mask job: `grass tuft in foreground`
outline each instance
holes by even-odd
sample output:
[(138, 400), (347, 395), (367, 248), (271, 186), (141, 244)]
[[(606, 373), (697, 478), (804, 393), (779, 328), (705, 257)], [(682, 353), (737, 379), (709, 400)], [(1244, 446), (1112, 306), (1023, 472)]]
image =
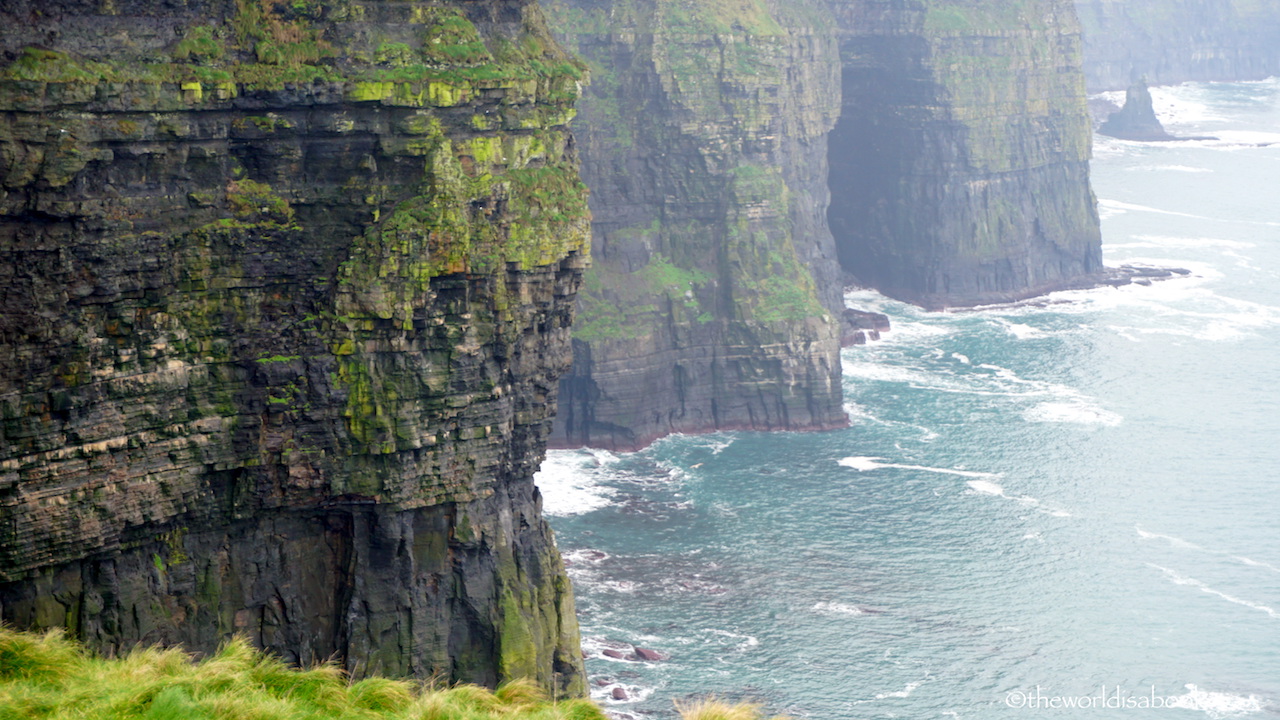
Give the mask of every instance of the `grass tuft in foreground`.
[[(677, 708), (683, 720), (765, 720), (760, 707), (752, 704), (730, 704), (714, 699), (708, 699), (690, 704), (677, 703)], [(789, 720), (780, 715), (769, 720)]]
[(92, 718), (98, 720), (450, 720), (606, 720), (600, 709), (586, 699), (551, 703), (529, 680), (510, 683), (493, 692), (471, 685), (436, 691), (416, 682), (371, 678), (351, 684), (340, 669), (328, 665), (300, 672), (256, 650), (242, 639), (232, 640), (207, 659), (197, 662), (179, 649), (138, 649), (119, 659), (99, 659), (56, 631), (37, 636), (0, 628), (0, 720)]
[[(217, 653), (199, 662), (179, 649), (140, 648), (119, 659), (97, 658), (56, 630), (40, 635), (16, 632), (0, 626), (0, 720), (356, 720), (607, 720), (600, 708), (587, 700), (552, 702), (530, 681), (514, 681), (492, 691), (468, 684), (439, 691), (415, 682), (370, 678), (351, 684), (340, 669), (327, 665), (299, 671), (237, 639), (228, 642)], [(709, 700), (677, 708), (685, 720), (764, 720), (757, 707)]]

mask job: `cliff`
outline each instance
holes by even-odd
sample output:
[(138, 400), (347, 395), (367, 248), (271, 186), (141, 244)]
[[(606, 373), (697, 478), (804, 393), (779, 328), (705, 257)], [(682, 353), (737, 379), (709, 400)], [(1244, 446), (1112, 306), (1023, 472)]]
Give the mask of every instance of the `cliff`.
[(574, 334), (574, 365), (563, 383), (553, 444), (631, 450), (667, 433), (727, 429), (794, 430), (842, 426), (839, 345), (840, 289), (834, 248), (826, 222), (826, 138), (839, 110), (839, 58), (831, 25), (816, 2), (750, 0), (679, 3), (662, 0), (556, 0), (546, 3), (554, 28), (590, 64), (592, 79), (575, 122), (593, 214), (593, 266), (587, 275)]
[(550, 429), (558, 376), (570, 363), (569, 327), (589, 241), (587, 208), (567, 124), (582, 71), (551, 39), (535, 4), (521, 0), (432, 3), (409, 0), (198, 0), (175, 4), (136, 0), (14, 0), (0, 13), (0, 274), (0, 620), (26, 629), (65, 626), (95, 649), (114, 653), (138, 643), (178, 643), (206, 653), (234, 632), (296, 664), (335, 659), (355, 674), (432, 675), (487, 684), (524, 676), (563, 696), (584, 690), (573, 597), (532, 481)]
[(1099, 222), (1088, 178), (1091, 133), (1084, 98), (1079, 29), (1072, 6), (1065, 0), (1021, 0), (1014, 2), (832, 0), (840, 23), (843, 66), (843, 114), (830, 136), (831, 225), (843, 267), (861, 283), (894, 297), (930, 308), (1010, 301), (1090, 281), (1102, 269)]
[(1084, 30), (1086, 76), (1091, 90), (1123, 89), (1143, 75), (1151, 84), (1162, 85), (1191, 81), (1220, 81), (1261, 79), (1280, 73), (1280, 4), (1255, 0), (1149, 0), (1139, 3), (1122, 0), (1075, 0)]

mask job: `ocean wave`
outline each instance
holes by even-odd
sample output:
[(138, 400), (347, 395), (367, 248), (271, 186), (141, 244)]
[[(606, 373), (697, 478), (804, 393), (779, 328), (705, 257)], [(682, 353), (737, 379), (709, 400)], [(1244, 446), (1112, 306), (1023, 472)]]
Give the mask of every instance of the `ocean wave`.
[[(1048, 507), (1036, 498), (1024, 495), (1018, 496), (1009, 495), (1001, 485), (987, 480), (971, 480), (966, 482), (967, 487), (973, 492), (977, 494), (1003, 498), (1017, 502), (1034, 508), (1041, 513), (1060, 518), (1072, 517), (1071, 513), (1065, 510)], [(1041, 539), (1036, 532), (1036, 539)]]
[(600, 467), (603, 461), (599, 454), (607, 451), (554, 451), (549, 451), (534, 479), (536, 485), (542, 493), (544, 514), (552, 516), (567, 516), (585, 514), (610, 505), (617, 490), (600, 484), (590, 469)]
[(1141, 526), (1135, 526), (1135, 529), (1140, 538), (1147, 540), (1155, 539), (1164, 540), (1174, 547), (1204, 551), (1206, 550), (1198, 545), (1182, 539), (1173, 536), (1149, 532), (1142, 529)]
[(731, 644), (731, 649), (737, 652), (746, 652), (761, 645), (759, 639), (752, 635), (715, 628), (706, 628), (702, 631), (706, 636), (703, 642), (716, 643), (727, 639)]
[[(966, 395), (1000, 397), (1037, 397), (1048, 396), (1066, 398), (1081, 397), (1078, 391), (1062, 384), (1022, 378), (1009, 369), (987, 363), (973, 364), (971, 360), (966, 367), (910, 367), (879, 361), (858, 362), (845, 356), (842, 360), (842, 373), (847, 378), (868, 381), (905, 384), (915, 389)], [(968, 368), (990, 371), (976, 373)]]
[(815, 603), (810, 609), (814, 611), (823, 614), (836, 615), (852, 617), (862, 616), (868, 614), (861, 608), (855, 605), (841, 602), (829, 601)]
[[(1143, 212), (1205, 221), (1266, 226), (1280, 226), (1280, 222), (1246, 220), (1228, 217), (1220, 218), (1172, 210), (1168, 210), (1149, 206), (1108, 199), (1098, 199), (1099, 210), (1106, 209), (1110, 211), (1124, 212)], [(1280, 140), (1280, 135), (1276, 136)]]
[(1024, 411), (1023, 418), (1030, 422), (1053, 423), (1067, 423), (1087, 425), (1099, 425), (1111, 427), (1121, 424), (1123, 417), (1115, 413), (1084, 403), (1051, 402), (1039, 404)]
[(1231, 603), (1262, 612), (1274, 619), (1280, 619), (1280, 614), (1271, 607), (1239, 598), (1215, 589), (1200, 581), (1180, 574), (1175, 571), (1149, 562), (1149, 566), (1159, 570), (1172, 582), (1176, 585), (1194, 587), (1208, 594), (1218, 597)]
[(1280, 574), (1280, 568), (1272, 564), (1224, 551), (1211, 549), (1174, 536), (1146, 531), (1140, 526), (1135, 525), (1135, 530), (1140, 538), (1144, 540), (1162, 540), (1168, 543), (1171, 547), (1190, 550), (1222, 557), (1227, 557), (1234, 561), (1241, 563), (1247, 566), (1261, 568)]
[(1236, 130), (1212, 130), (1214, 140), (1198, 140), (1186, 141), (1190, 144), (1222, 149), (1237, 149), (1280, 144), (1280, 133), (1260, 131)]
[[(607, 706), (622, 705), (642, 702), (650, 697), (655, 692), (656, 688), (652, 687), (612, 682), (603, 685), (594, 684), (590, 692), (591, 699)], [(622, 697), (615, 696), (615, 689), (621, 689)]]
[(1184, 84), (1184, 85), (1150, 88), (1150, 92), (1154, 111), (1166, 127), (1185, 126), (1198, 130), (1200, 125), (1209, 122), (1223, 122), (1227, 119), (1211, 111), (1209, 104), (1203, 99), (1204, 89), (1196, 85)]
[(1210, 173), (1215, 172), (1211, 169), (1207, 168), (1179, 165), (1155, 165), (1149, 166), (1143, 165), (1126, 168), (1129, 171), (1167, 172), (1202, 173)]
[(1100, 208), (1115, 210), (1152, 213), (1192, 219), (1214, 221), (1218, 218), (1177, 211), (1167, 210), (1115, 200), (1099, 198), (1098, 203)]
[(921, 442), (932, 442), (940, 437), (938, 433), (924, 426), (900, 421), (883, 419), (873, 414), (866, 408), (853, 401), (846, 400), (842, 406), (851, 425), (864, 422), (887, 426), (906, 428), (916, 431), (920, 434), (917, 440)]
[(894, 692), (876, 694), (875, 699), (879, 700), (893, 698), (907, 698), (918, 688), (924, 683), (922, 682), (914, 682), (907, 684), (903, 690)]
[(1108, 246), (1113, 249), (1120, 248), (1217, 248), (1246, 249), (1258, 247), (1256, 243), (1212, 237), (1196, 237), (1153, 235), (1133, 235), (1134, 240), (1141, 241), (1132, 243), (1109, 243)]
[(566, 564), (571, 565), (581, 565), (586, 564), (597, 565), (612, 557), (607, 553), (600, 550), (589, 548), (576, 548), (578, 549), (568, 550), (561, 553)]
[(1047, 337), (1051, 334), (1041, 329), (1024, 324), (1017, 323), (1001, 318), (993, 318), (994, 322), (1009, 334), (1020, 340), (1038, 339)]
[(878, 693), (871, 699), (855, 700), (851, 704), (855, 706), (891, 699), (904, 699), (910, 697), (920, 686), (924, 684), (924, 681), (909, 682), (902, 690), (888, 692)]
[(1248, 566), (1265, 568), (1275, 573), (1280, 574), (1280, 567), (1278, 567), (1269, 563), (1252, 559), (1244, 556), (1232, 555), (1231, 558)]
[(1174, 259), (1126, 258), (1127, 261), (1141, 261), (1148, 264), (1186, 267), (1192, 272), (1192, 276), (1153, 283), (1148, 286), (1134, 284), (1116, 288), (1109, 287), (1055, 292), (1045, 297), (1041, 305), (1013, 308), (995, 308), (981, 311), (997, 317), (1023, 317), (1045, 311), (1046, 306), (1055, 314), (1084, 316), (1123, 315), (1127, 318), (1143, 318), (1144, 326), (1111, 323), (1110, 328), (1137, 342), (1144, 335), (1172, 335), (1212, 341), (1227, 341), (1249, 336), (1262, 329), (1280, 326), (1280, 307), (1234, 298), (1215, 291), (1208, 283), (1221, 279), (1224, 275), (1207, 263)]
[(1268, 705), (1264, 699), (1252, 694), (1246, 696), (1229, 693), (1202, 690), (1192, 683), (1184, 686), (1189, 692), (1172, 698), (1169, 707), (1204, 712), (1213, 720), (1223, 720), (1242, 717), (1264, 711)]
[(971, 471), (962, 469), (942, 468), (907, 464), (891, 463), (880, 463), (883, 458), (875, 457), (846, 457), (838, 461), (839, 465), (863, 472), (880, 469), (891, 468), (902, 469), (975, 478), (997, 478), (999, 474)]
[(981, 480), (972, 480), (965, 484), (976, 493), (1001, 497), (1008, 497), (1003, 487), (997, 483)]

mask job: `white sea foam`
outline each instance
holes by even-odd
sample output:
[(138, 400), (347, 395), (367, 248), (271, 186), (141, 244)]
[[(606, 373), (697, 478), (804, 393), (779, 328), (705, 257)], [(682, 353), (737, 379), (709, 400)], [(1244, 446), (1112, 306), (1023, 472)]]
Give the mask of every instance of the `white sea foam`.
[(850, 423), (855, 424), (862, 421), (875, 422), (880, 421), (870, 411), (857, 403), (847, 399), (843, 404), (843, 409)]
[(613, 456), (605, 451), (554, 451), (549, 451), (540, 469), (534, 476), (535, 483), (543, 495), (543, 512), (551, 516), (566, 516), (583, 514), (608, 506), (615, 491), (611, 488), (600, 485), (590, 469), (602, 466), (602, 459), (597, 453)]
[(588, 564), (597, 565), (605, 560), (609, 559), (610, 555), (603, 551), (590, 548), (579, 548), (563, 552), (564, 561), (571, 565), (577, 565)]
[(734, 443), (735, 439), (731, 437), (727, 438), (720, 438), (711, 436), (707, 436), (705, 440), (707, 446), (711, 451), (713, 455), (718, 455), (729, 447)]
[(897, 383), (905, 384), (913, 388), (953, 394), (999, 397), (1021, 397), (1052, 396), (1073, 398), (1080, 396), (1077, 391), (1065, 385), (1021, 378), (1011, 370), (990, 364), (970, 365), (975, 368), (993, 371), (991, 375), (981, 373), (963, 372), (957, 373), (955, 369), (944, 367), (936, 367), (927, 369), (906, 367), (884, 362), (857, 362), (847, 356), (841, 360), (844, 377), (865, 381)]
[(1121, 415), (1080, 402), (1052, 402), (1039, 404), (1023, 412), (1023, 418), (1031, 422), (1060, 423), (1069, 423), (1090, 425), (1117, 426), (1124, 420)]
[(1154, 165), (1152, 166), (1136, 166), (1127, 168), (1128, 171), (1172, 172), (1199, 173), (1210, 173), (1215, 171), (1208, 168), (1197, 167), (1182, 165)]
[(874, 457), (847, 457), (839, 460), (838, 465), (852, 468), (861, 472), (887, 468), (903, 469), (976, 478), (997, 478), (998, 474), (960, 469), (942, 468), (916, 465), (878, 462), (884, 458)]
[(1244, 249), (1255, 248), (1257, 243), (1212, 237), (1197, 237), (1150, 235), (1133, 235), (1133, 239), (1140, 241), (1132, 243), (1109, 243), (1108, 247), (1112, 249), (1123, 248), (1219, 248)]
[(1144, 212), (1207, 221), (1267, 226), (1280, 226), (1280, 222), (1260, 221), (1245, 220), (1232, 218), (1218, 218), (1170, 210), (1106, 199), (1099, 199), (1099, 208), (1124, 212), (1128, 211), (1137, 212)]
[(1206, 102), (1202, 98), (1202, 89), (1192, 84), (1168, 87), (1152, 87), (1150, 90), (1153, 108), (1158, 118), (1168, 127), (1183, 126), (1196, 126), (1208, 122), (1222, 122), (1226, 119), (1213, 113)]
[(1144, 212), (1202, 220), (1215, 220), (1215, 218), (1183, 212), (1167, 210), (1141, 205), (1123, 202), (1118, 200), (1098, 199), (1099, 207), (1114, 210)]
[(914, 682), (906, 685), (903, 690), (894, 692), (878, 694), (874, 697), (878, 700), (892, 698), (904, 698), (908, 697), (919, 687), (924, 683), (921, 682)]
[(969, 357), (960, 353), (952, 353), (951, 357), (966, 365), (970, 365), (971, 361)]
[[(1104, 221), (1117, 216), (1125, 214), (1129, 211), (1125, 209), (1105, 204), (1101, 200), (1098, 204), (1099, 219)], [(1104, 251), (1106, 250), (1107, 246), (1104, 246)]]
[[(1009, 495), (1003, 486), (988, 480), (971, 480), (966, 482), (967, 487), (973, 492), (977, 494), (1003, 498), (1034, 508), (1039, 512), (1055, 517), (1071, 517), (1071, 513), (1067, 511), (1044, 506), (1037, 498), (1025, 495), (1017, 496)], [(1037, 531), (1036, 533), (1025, 535), (1024, 539), (1034, 539), (1044, 542)]]
[(1216, 130), (1212, 132), (1216, 140), (1195, 141), (1196, 143), (1214, 147), (1221, 147), (1230, 149), (1280, 144), (1280, 133), (1242, 130)]
[(1003, 487), (996, 483), (984, 480), (971, 480), (965, 484), (977, 493), (1001, 497), (1008, 497)]
[(1182, 539), (1173, 536), (1149, 532), (1144, 530), (1139, 526), (1135, 525), (1135, 529), (1140, 538), (1147, 540), (1154, 540), (1152, 539), (1164, 540), (1174, 547), (1204, 551), (1203, 547)]
[(1270, 607), (1239, 598), (1215, 589), (1196, 579), (1181, 575), (1175, 571), (1149, 562), (1148, 565), (1159, 570), (1172, 582), (1177, 585), (1194, 587), (1208, 594), (1215, 596), (1232, 603), (1265, 613), (1273, 619), (1280, 619), (1280, 614)]
[[(708, 628), (703, 632), (715, 638), (727, 639), (734, 644), (734, 650), (741, 652), (746, 652), (760, 645), (760, 641), (754, 636), (720, 629)], [(720, 642), (709, 637), (704, 639), (709, 642)]]
[[(604, 686), (594, 686), (590, 692), (591, 698), (597, 702), (609, 705), (618, 705), (642, 702), (653, 694), (656, 688), (619, 683), (612, 683)], [(622, 688), (626, 694), (627, 700), (618, 700), (613, 697), (614, 688)]]
[[(1218, 294), (1209, 284), (1223, 277), (1222, 273), (1208, 264), (1182, 260), (1126, 257), (1125, 261), (1142, 261), (1148, 264), (1185, 267), (1191, 271), (1191, 276), (1152, 284), (1148, 286), (1130, 285), (1118, 288), (1101, 288), (1055, 292), (1046, 297), (1055, 313), (1091, 316), (1103, 313), (1144, 319), (1143, 326), (1115, 325), (1111, 327), (1129, 339), (1139, 342), (1144, 335), (1172, 335), (1211, 341), (1227, 341), (1249, 336), (1262, 329), (1280, 326), (1280, 308)], [(1035, 312), (1035, 308), (998, 311), (1005, 315)], [(1108, 263), (1115, 264), (1118, 259), (1108, 257)]]
[[(1001, 318), (994, 318), (995, 322), (1011, 335), (1020, 340), (1037, 339), (1047, 337), (1049, 333), (1029, 325), (1017, 323)], [(994, 367), (992, 366), (981, 366), (984, 367)]]
[(1135, 526), (1136, 531), (1140, 538), (1147, 540), (1163, 540), (1171, 546), (1176, 548), (1192, 550), (1218, 556), (1228, 557), (1233, 560), (1252, 567), (1262, 568), (1280, 574), (1280, 568), (1267, 562), (1259, 561), (1251, 558), (1222, 551), (1210, 549), (1174, 536), (1144, 531), (1141, 526)]
[(861, 616), (867, 614), (862, 609), (855, 605), (839, 602), (832, 601), (816, 603), (811, 609), (817, 612), (825, 614), (849, 616)]
[(1186, 684), (1187, 693), (1172, 698), (1168, 707), (1205, 712), (1211, 720), (1223, 720), (1242, 717), (1264, 711), (1268, 705), (1264, 699), (1252, 694), (1246, 696), (1229, 693), (1203, 690), (1193, 684)]
[(1233, 559), (1249, 566), (1264, 568), (1276, 573), (1280, 574), (1280, 567), (1265, 562), (1259, 561), (1246, 557), (1233, 555), (1232, 558)]

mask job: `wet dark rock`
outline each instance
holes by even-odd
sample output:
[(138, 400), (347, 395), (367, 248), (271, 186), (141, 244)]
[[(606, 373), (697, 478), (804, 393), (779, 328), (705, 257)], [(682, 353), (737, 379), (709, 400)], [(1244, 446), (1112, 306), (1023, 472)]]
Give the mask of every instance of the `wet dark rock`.
[(635, 647), (634, 656), (640, 660), (651, 662), (656, 662), (669, 660), (670, 656), (655, 650), (638, 647)]
[(611, 692), (612, 699), (619, 701), (625, 701), (629, 699), (629, 696), (626, 690), (620, 686), (615, 686)]
[(865, 344), (869, 341), (875, 341), (880, 339), (880, 332), (890, 330), (890, 321), (885, 314), (846, 308), (842, 316), (842, 347)]

